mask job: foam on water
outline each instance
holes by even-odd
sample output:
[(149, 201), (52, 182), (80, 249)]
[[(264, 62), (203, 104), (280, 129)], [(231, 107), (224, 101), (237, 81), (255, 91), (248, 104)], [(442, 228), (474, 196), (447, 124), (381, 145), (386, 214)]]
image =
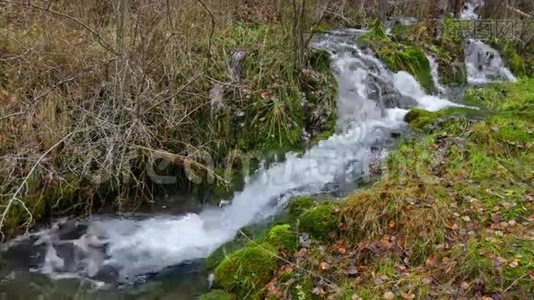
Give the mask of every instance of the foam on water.
[[(413, 77), (406, 72), (392, 73), (370, 53), (365, 53), (355, 45), (354, 40), (359, 31), (340, 31), (316, 37), (313, 42), (314, 47), (325, 49), (331, 53), (332, 69), (339, 83), (338, 116), (338, 133), (318, 144), (302, 155), (288, 154), (285, 161), (259, 170), (250, 178), (242, 191), (235, 194), (230, 205), (223, 208), (210, 208), (198, 214), (189, 214), (182, 216), (160, 216), (142, 219), (97, 218), (84, 224), (82, 237), (60, 238), (61, 226), (36, 234), (36, 245), (46, 245), (44, 259), (38, 263), (36, 271), (57, 276), (71, 275), (97, 279), (112, 277), (115, 282), (134, 282), (145, 275), (185, 262), (206, 257), (223, 243), (232, 239), (240, 228), (262, 220), (277, 213), (292, 196), (320, 193), (327, 185), (338, 182), (353, 182), (356, 178), (369, 173), (369, 161), (372, 156), (372, 149), (384, 143), (390, 136), (391, 131), (403, 126), (403, 118), (409, 107), (417, 106), (434, 111), (455, 104), (445, 99), (427, 95)], [(69, 244), (68, 258), (58, 249)]]

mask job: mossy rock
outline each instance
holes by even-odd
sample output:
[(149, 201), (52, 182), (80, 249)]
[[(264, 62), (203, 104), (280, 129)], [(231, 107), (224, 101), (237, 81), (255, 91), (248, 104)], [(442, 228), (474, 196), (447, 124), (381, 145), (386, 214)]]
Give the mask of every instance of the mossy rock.
[(314, 238), (322, 241), (326, 241), (330, 240), (330, 233), (337, 231), (339, 217), (336, 211), (336, 205), (328, 203), (318, 205), (308, 210), (301, 215), (299, 219), (300, 221), (300, 230), (309, 234)]
[(235, 300), (237, 299), (236, 295), (227, 292), (222, 290), (214, 290), (210, 292), (201, 296), (200, 296), (199, 300)]
[(430, 112), (426, 110), (417, 108), (410, 110), (406, 115), (405, 114), (404, 121), (410, 124), (413, 128), (422, 129), (430, 123), (436, 119), (437, 115), (436, 113)]
[(277, 249), (273, 246), (266, 243), (259, 245), (250, 245), (242, 249), (236, 251), (226, 257), (217, 267), (214, 272), (214, 279), (216, 286), (222, 288), (227, 291), (234, 292), (240, 295), (250, 294), (258, 291), (269, 282), (274, 272), (278, 267)]
[(281, 250), (286, 250), (291, 253), (295, 251), (297, 247), (297, 237), (295, 233), (291, 229), (291, 225), (287, 224), (277, 225), (272, 228), (268, 234), (268, 240), (270, 244), (276, 247)]
[(290, 217), (295, 218), (299, 216), (304, 212), (310, 208), (314, 206), (315, 202), (314, 198), (310, 196), (302, 196), (296, 198), (289, 203), (288, 209)]

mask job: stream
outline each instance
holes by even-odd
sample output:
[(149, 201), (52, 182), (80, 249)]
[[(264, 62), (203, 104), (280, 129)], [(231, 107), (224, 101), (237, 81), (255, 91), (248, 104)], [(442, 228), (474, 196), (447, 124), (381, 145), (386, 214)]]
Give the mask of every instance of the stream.
[[(203, 260), (222, 244), (233, 239), (240, 228), (268, 220), (284, 209), (288, 201), (295, 196), (351, 191), (356, 180), (369, 176), (371, 163), (384, 158), (395, 143), (395, 137), (405, 133), (407, 129), (402, 117), (414, 106), (433, 111), (460, 104), (444, 98), (447, 89), (439, 84), (437, 65), (430, 56), (434, 81), (439, 91), (436, 95), (428, 95), (414, 78), (406, 72), (393, 73), (368, 49), (361, 49), (354, 40), (366, 31), (345, 29), (314, 36), (311, 47), (327, 50), (331, 56), (331, 69), (339, 84), (337, 133), (302, 154), (288, 153), (284, 161), (259, 170), (247, 180), (243, 190), (237, 191), (226, 207), (208, 207), (198, 213), (186, 212), (182, 214), (141, 214), (129, 217), (110, 215), (95, 216), (89, 220), (60, 220), (50, 227), (18, 238), (2, 246), (0, 265), (0, 299), (70, 299), (74, 298), (101, 299), (192, 299), (209, 290), (209, 275), (204, 269)], [(516, 80), (505, 66), (497, 51), (477, 40), (467, 40), (466, 63), (468, 67), (469, 84), (481, 84), (501, 80)], [(468, 15), (473, 18), (472, 10)]]

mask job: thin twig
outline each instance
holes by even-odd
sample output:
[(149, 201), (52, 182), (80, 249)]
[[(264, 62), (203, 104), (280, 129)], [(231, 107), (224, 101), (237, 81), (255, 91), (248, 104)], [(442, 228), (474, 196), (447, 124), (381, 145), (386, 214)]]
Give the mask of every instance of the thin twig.
[(144, 114), (150, 111), (156, 107), (169, 100), (175, 97), (180, 93), (186, 88), (203, 75), (200, 73), (198, 74), (181, 87), (174, 93), (170, 96), (159, 101), (150, 107), (143, 111), (143, 115)]
[(507, 292), (514, 286), (522, 279), (529, 275), (527, 272), (526, 274), (525, 274), (518, 278), (513, 282), (505, 289), (503, 293), (506, 293)]
[(22, 112), (19, 112), (8, 115), (1, 117), (0, 116), (0, 121), (1, 121), (5, 119), (9, 119), (9, 118), (24, 114), (26, 112), (20, 111)]
[(215, 30), (215, 18), (212, 12), (211, 11), (202, 0), (197, 0), (203, 7), (208, 13), (211, 19), (211, 25), (208, 43), (208, 68), (211, 64), (211, 55), (212, 41)]

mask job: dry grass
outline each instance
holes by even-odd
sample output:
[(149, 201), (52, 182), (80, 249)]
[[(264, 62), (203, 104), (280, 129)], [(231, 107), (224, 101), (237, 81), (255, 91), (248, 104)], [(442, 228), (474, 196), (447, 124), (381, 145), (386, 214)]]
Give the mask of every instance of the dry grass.
[[(18, 224), (29, 211), (38, 219), (55, 210), (66, 208), (53, 196), (30, 204), (33, 195), (56, 189), (61, 193), (65, 184), (78, 189), (78, 193), (70, 193), (71, 198), (83, 194), (82, 209), (92, 210), (94, 199), (117, 196), (115, 204), (120, 208), (131, 203), (133, 199), (150, 199), (151, 189), (146, 168), (159, 159), (171, 160), (178, 165), (191, 164), (191, 160), (200, 153), (207, 153), (222, 157), (238, 144), (232, 136), (235, 109), (250, 111), (250, 128), (268, 113), (261, 109), (256, 113), (250, 108), (255, 96), (268, 89), (280, 97), (274, 109), (293, 107), (290, 101), (283, 98), (287, 93), (298, 95), (299, 76), (292, 75), (304, 61), (306, 29), (323, 16), (314, 9), (320, 6), (316, 3), (290, 5), (280, 1), (214, 1), (210, 0), (160, 1), (114, 1), (51, 2), (48, 7), (41, 3), (10, 1), (0, 1), (0, 142), (2, 202), (5, 210), (4, 219), (14, 218)], [(228, 65), (232, 51), (241, 48), (250, 52), (256, 61), (245, 67), (243, 81), (235, 82)], [(219, 114), (213, 116), (211, 90), (215, 85), (224, 85), (224, 98), (229, 98), (222, 123)], [(282, 128), (278, 127), (273, 135), (283, 144)], [(28, 209), (8, 211), (17, 204), (28, 204)], [(292, 86), (283, 86), (287, 76), (293, 77)], [(262, 146), (253, 141), (245, 146), (253, 148)], [(69, 199), (65, 203), (67, 207), (78, 201)], [(280, 126), (280, 122), (273, 120), (273, 126)]]

